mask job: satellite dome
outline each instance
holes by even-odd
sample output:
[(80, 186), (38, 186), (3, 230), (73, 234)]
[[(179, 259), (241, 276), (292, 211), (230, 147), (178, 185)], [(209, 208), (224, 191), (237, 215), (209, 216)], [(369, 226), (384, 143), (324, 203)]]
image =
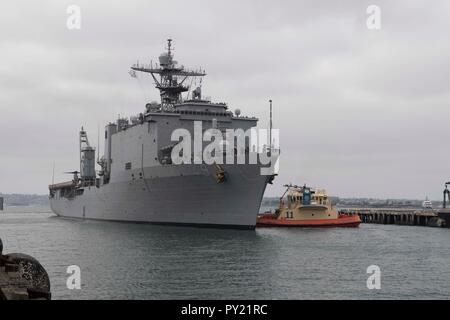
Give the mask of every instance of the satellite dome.
[(239, 109), (237, 109), (235, 110), (235, 114), (238, 118), (240, 116), (241, 112), (241, 110)]

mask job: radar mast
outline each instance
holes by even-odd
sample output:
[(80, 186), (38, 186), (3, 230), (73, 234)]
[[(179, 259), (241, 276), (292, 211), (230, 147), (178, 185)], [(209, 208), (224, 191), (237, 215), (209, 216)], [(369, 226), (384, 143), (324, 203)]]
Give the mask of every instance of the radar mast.
[(172, 39), (167, 39), (167, 52), (165, 52), (159, 56), (159, 65), (151, 63), (150, 65), (135, 64), (130, 68), (135, 71), (150, 73), (155, 82), (156, 88), (160, 91), (161, 101), (161, 107), (162, 111), (172, 111), (175, 104), (182, 103), (182, 92), (185, 92), (189, 90), (189, 86), (183, 84), (188, 77), (202, 77), (207, 74), (203, 70), (188, 70), (183, 67), (185, 66), (178, 66), (177, 61), (173, 60), (172, 43)]

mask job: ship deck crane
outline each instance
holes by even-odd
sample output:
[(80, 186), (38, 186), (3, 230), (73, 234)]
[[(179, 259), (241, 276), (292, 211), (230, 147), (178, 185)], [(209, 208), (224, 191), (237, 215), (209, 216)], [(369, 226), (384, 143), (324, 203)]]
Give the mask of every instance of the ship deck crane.
[(96, 177), (95, 166), (95, 148), (91, 147), (88, 140), (87, 134), (83, 127), (82, 127), (79, 134), (80, 152), (80, 176), (81, 180), (86, 181), (94, 181)]

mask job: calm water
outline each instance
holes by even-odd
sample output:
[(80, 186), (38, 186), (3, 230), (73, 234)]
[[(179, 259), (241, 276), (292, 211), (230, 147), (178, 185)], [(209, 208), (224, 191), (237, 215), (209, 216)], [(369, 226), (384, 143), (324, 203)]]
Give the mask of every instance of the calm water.
[[(362, 224), (358, 229), (262, 229), (251, 231), (205, 229), (134, 224), (68, 220), (55, 217), (44, 208), (9, 208), (6, 213), (0, 211), (0, 236), (3, 240), (5, 252), (21, 252), (30, 254), (39, 260), (48, 271), (51, 279), (53, 298), (58, 299), (164, 299), (198, 298), (219, 299), (235, 298), (262, 299), (321, 299), (439, 298), (448, 299), (450, 295), (450, 229), (440, 229), (421, 227)], [(380, 290), (368, 290), (366, 286), (366, 268), (373, 264), (379, 265), (382, 273)], [(82, 290), (70, 290), (66, 288), (67, 270), (68, 265), (77, 265), (81, 267)]]

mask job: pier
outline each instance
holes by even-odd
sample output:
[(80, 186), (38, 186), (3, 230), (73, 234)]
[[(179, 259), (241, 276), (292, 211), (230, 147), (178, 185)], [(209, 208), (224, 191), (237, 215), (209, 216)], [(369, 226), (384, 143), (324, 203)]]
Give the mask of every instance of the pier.
[(433, 210), (408, 209), (382, 208), (342, 208), (339, 212), (351, 215), (358, 215), (361, 219), (362, 223), (387, 224), (418, 226), (443, 227), (444, 221), (441, 220)]

